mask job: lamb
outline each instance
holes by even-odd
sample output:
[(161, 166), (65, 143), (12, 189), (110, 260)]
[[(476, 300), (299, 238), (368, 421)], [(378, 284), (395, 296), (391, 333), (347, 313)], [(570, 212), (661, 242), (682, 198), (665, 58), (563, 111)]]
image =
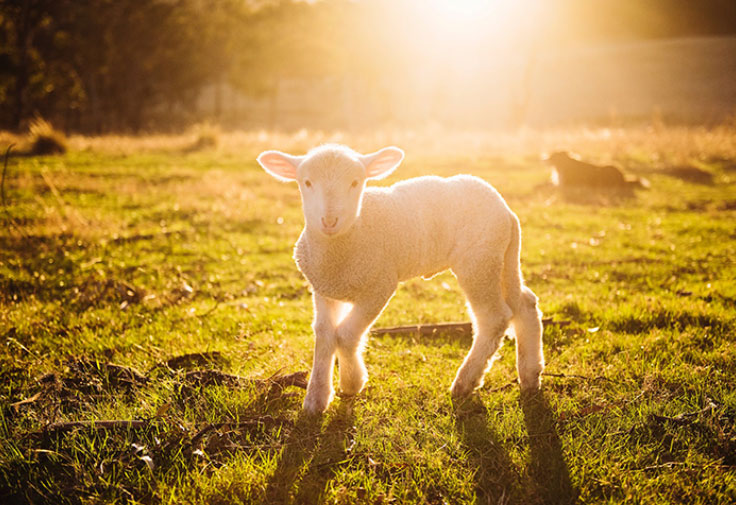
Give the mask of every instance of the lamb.
[(464, 397), (482, 385), (484, 377), (510, 323), (517, 338), (517, 370), (522, 391), (534, 391), (540, 388), (540, 378), (544, 365), (541, 316), (535, 294), (523, 283), (520, 267), (520, 227), (518, 219), (493, 187), (475, 176), (461, 175), (450, 177), (424, 176), (403, 181), (386, 188), (366, 187), (367, 180), (384, 178), (393, 172), (405, 157), (401, 149), (391, 146), (364, 156), (345, 146), (322, 145), (299, 157), (276, 151), (264, 151), (256, 160), (269, 174), (282, 181), (298, 182), (306, 224), (295, 246), (294, 260), (313, 290), (315, 346), (312, 371), (302, 407), (309, 413), (323, 413), (334, 396), (332, 375), (336, 356), (339, 362), (339, 387), (345, 395), (359, 394), (367, 381), (367, 373), (362, 354), (367, 332), (389, 301), (400, 282), (418, 276), (428, 278), (450, 267), (466, 296), (474, 328), (473, 343), (451, 386), (452, 397)]

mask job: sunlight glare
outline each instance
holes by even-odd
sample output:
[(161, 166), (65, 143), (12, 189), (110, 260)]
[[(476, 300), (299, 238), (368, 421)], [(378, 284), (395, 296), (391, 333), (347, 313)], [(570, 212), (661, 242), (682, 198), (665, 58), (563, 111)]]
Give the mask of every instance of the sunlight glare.
[(495, 4), (507, 4), (512, 2), (505, 0), (430, 0), (431, 7), (443, 14), (453, 17), (459, 18), (476, 16), (491, 8)]
[(529, 21), (537, 17), (540, 11), (541, 0), (429, 0), (420, 4), (423, 8), (425, 21), (452, 43), (453, 39), (460, 40), (466, 40), (476, 38), (480, 36), (492, 39), (501, 39), (510, 37), (529, 36), (526, 32), (529, 27)]

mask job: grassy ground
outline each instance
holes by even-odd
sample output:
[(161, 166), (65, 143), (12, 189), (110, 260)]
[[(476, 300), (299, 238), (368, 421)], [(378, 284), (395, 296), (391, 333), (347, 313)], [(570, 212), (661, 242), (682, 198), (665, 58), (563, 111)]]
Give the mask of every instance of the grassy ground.
[[(0, 502), (5, 503), (510, 503), (727, 503), (736, 501), (736, 282), (736, 130), (668, 130), (561, 132), (500, 137), (458, 136), (439, 149), (436, 141), (407, 134), (394, 141), (407, 148), (407, 161), (388, 182), (423, 173), (480, 175), (499, 188), (522, 219), (524, 272), (548, 319), (544, 337), (548, 364), (542, 394), (521, 399), (514, 380), (514, 341), (507, 340), (482, 390), (461, 405), (451, 403), (448, 387), (470, 343), (468, 337), (446, 334), (372, 337), (366, 355), (371, 381), (358, 398), (338, 398), (321, 419), (301, 416), (302, 390), (201, 372), (210, 368), (254, 380), (310, 369), (311, 343), (309, 289), (291, 261), (291, 248), (302, 226), (297, 188), (273, 181), (256, 166), (253, 158), (262, 147), (301, 149), (323, 136), (226, 136), (215, 149), (187, 150), (190, 139), (70, 139), (71, 151), (64, 156), (11, 158), (4, 187), (0, 253)], [(541, 150), (575, 148), (592, 161), (615, 162), (652, 183), (628, 199), (607, 193), (559, 194), (547, 185), (548, 171), (538, 160)], [(376, 326), (465, 320), (464, 301), (453, 277), (447, 272), (429, 281), (409, 281), (401, 287)], [(58, 422), (135, 420), (125, 426), (70, 426)], [(393, 138), (352, 138), (359, 149), (376, 149)]]

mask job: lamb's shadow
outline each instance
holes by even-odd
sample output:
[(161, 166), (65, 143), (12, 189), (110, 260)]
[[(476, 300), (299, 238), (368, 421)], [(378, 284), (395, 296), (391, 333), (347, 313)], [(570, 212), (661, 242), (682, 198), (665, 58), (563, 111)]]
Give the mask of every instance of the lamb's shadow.
[(455, 427), (461, 438), (463, 444), (468, 450), (468, 456), (471, 464), (475, 470), (475, 485), (476, 503), (507, 503), (519, 487), (519, 473), (502, 444), (499, 435), (490, 429), (486, 408), (475, 394), (474, 395), (464, 400), (454, 401), (453, 406), (455, 413)]
[(564, 459), (560, 440), (556, 430), (553, 412), (543, 392), (531, 395), (523, 395), (520, 401), (529, 442), (530, 460), (523, 472), (511, 460), (503, 446), (499, 435), (491, 430), (487, 412), (481, 401), (475, 396), (455, 405), (456, 427), (463, 443), (469, 451), (470, 462), (476, 470), (475, 477), (476, 503), (572, 504), (577, 502), (577, 492), (571, 482), (568, 466)]
[(520, 401), (524, 417), (530, 448), (530, 461), (526, 472), (531, 482), (527, 489), (531, 495), (527, 501), (546, 504), (568, 504), (577, 502), (577, 490), (572, 486), (568, 466), (564, 459), (561, 442), (557, 432), (553, 412), (543, 390), (534, 394), (522, 394)]
[(321, 498), (329, 482), (334, 476), (337, 465), (344, 460), (349, 449), (354, 429), (353, 398), (344, 398), (339, 401), (336, 411), (323, 429), (323, 417), (304, 414), (300, 414), (293, 431), (289, 434), (277, 468), (268, 481), (263, 504), (312, 504), (322, 502)]

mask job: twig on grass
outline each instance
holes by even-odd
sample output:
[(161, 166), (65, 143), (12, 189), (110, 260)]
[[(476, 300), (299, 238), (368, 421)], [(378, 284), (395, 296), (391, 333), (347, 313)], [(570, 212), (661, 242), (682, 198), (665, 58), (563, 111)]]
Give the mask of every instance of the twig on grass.
[[(669, 422), (680, 425), (695, 425), (700, 427), (699, 423), (694, 418), (699, 415), (711, 412), (718, 406), (709, 400), (709, 404), (704, 408), (695, 412), (683, 413), (673, 417), (654, 414), (650, 414), (648, 418), (650, 422), (652, 421), (660, 423)], [(626, 429), (606, 433), (602, 436), (632, 435), (637, 428), (643, 427), (639, 422)], [(646, 393), (643, 391), (635, 397), (631, 399), (624, 401), (623, 404), (630, 404), (640, 399)]]
[(381, 328), (375, 328), (370, 331), (374, 335), (410, 335), (429, 336), (434, 335), (440, 332), (454, 333), (463, 336), (472, 334), (472, 323), (468, 322), (458, 322), (456, 323), (420, 324), (413, 325), (409, 325)]
[[(432, 336), (441, 333), (453, 333), (460, 337), (472, 335), (473, 330), (471, 322), (450, 322), (448, 323), (434, 323), (396, 326), (393, 327), (373, 328), (370, 333), (377, 336), (384, 335), (405, 335)], [(556, 321), (551, 318), (544, 318), (542, 321), (544, 325), (563, 327), (568, 326), (572, 322), (568, 320), (560, 320)]]
[(671, 422), (675, 424), (684, 425), (693, 424), (697, 422), (694, 418), (702, 414), (708, 413), (714, 410), (717, 406), (712, 402), (711, 402), (704, 408), (694, 412), (682, 413), (672, 417), (655, 414), (650, 414), (650, 418), (655, 421), (662, 422)]
[(26, 405), (33, 403), (38, 400), (41, 396), (42, 392), (40, 391), (30, 397), (10, 404), (10, 407), (14, 408), (17, 412), (21, 406)]

